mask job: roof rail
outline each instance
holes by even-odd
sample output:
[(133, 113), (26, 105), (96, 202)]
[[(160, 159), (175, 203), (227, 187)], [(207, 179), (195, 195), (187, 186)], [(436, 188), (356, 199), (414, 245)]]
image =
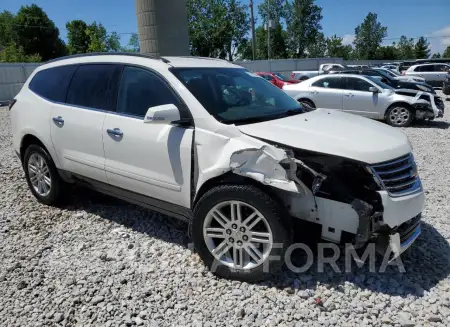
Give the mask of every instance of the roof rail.
[(175, 57), (182, 58), (195, 58), (199, 59), (212, 60), (225, 62), (229, 62), (229, 61), (225, 59), (215, 58), (208, 57), (192, 56), (177, 56)]
[(53, 59), (46, 62), (44, 63), (49, 63), (56, 62), (62, 60), (76, 58), (84, 57), (97, 56), (106, 56), (111, 55), (126, 56), (130, 56), (159, 60), (163, 61), (165, 63), (171, 63), (168, 59), (158, 56), (151, 55), (147, 54), (130, 52), (94, 52), (92, 53), (85, 53), (66, 56)]

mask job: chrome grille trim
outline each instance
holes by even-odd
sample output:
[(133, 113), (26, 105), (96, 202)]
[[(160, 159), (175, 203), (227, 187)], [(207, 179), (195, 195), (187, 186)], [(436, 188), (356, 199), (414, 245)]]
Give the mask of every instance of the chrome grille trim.
[(412, 153), (390, 161), (389, 161), (369, 166), (369, 168), (379, 185), (393, 197), (405, 196), (411, 194), (422, 191), (422, 187), (420, 179), (418, 176), (415, 162)]

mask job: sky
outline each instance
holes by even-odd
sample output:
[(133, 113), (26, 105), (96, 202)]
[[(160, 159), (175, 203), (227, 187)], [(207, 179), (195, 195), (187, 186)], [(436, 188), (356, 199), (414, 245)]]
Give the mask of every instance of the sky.
[[(401, 35), (417, 38), (421, 36), (427, 36), (431, 45), (432, 53), (438, 52), (442, 53), (450, 43), (450, 0), (316, 0), (317, 4), (323, 8), (322, 12), (323, 18), (321, 22), (325, 36), (336, 35), (343, 38), (345, 43), (349, 44), (353, 41), (355, 27), (360, 24), (369, 12), (377, 13), (379, 21), (388, 28), (388, 37), (383, 41), (386, 45), (398, 40)], [(109, 32), (116, 31), (121, 35), (121, 43), (126, 44), (131, 33), (137, 32), (134, 0), (14, 0), (0, 0), (0, 11), (8, 10), (14, 13), (23, 5), (35, 3), (44, 9), (60, 30), (61, 35), (65, 40), (67, 34), (65, 27), (66, 22), (75, 19), (81, 19), (89, 23), (94, 21), (101, 22)], [(262, 0), (254, 0), (256, 7)], [(248, 0), (241, 0), (242, 3), (248, 3)]]

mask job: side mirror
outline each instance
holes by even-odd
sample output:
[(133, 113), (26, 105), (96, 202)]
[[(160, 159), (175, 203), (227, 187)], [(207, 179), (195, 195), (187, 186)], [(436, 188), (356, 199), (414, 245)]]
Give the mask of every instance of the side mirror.
[(373, 86), (371, 86), (370, 88), (369, 86), (369, 91), (375, 93), (379, 93), (380, 92), (378, 88)]
[(144, 118), (144, 123), (159, 124), (169, 124), (176, 121), (180, 121), (180, 114), (178, 109), (176, 105), (172, 104), (168, 104), (166, 105), (162, 105), (149, 108)]

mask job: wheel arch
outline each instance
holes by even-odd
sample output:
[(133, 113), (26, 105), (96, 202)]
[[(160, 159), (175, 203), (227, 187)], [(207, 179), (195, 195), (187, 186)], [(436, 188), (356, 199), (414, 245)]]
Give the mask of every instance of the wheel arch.
[(23, 164), (24, 155), (26, 150), (30, 145), (35, 144), (40, 146), (45, 149), (48, 154), (49, 154), (56, 166), (57, 168), (59, 165), (59, 163), (57, 159), (55, 154), (53, 153), (53, 149), (45, 144), (36, 134), (29, 132), (23, 135), (20, 142), (20, 148), (19, 153), (21, 161)]
[(413, 112), (414, 115), (415, 111), (415, 110), (413, 106), (409, 103), (404, 101), (398, 101), (389, 105), (386, 109), (384, 114), (384, 118), (386, 118), (389, 110), (390, 109), (396, 106), (403, 106), (409, 109)]

